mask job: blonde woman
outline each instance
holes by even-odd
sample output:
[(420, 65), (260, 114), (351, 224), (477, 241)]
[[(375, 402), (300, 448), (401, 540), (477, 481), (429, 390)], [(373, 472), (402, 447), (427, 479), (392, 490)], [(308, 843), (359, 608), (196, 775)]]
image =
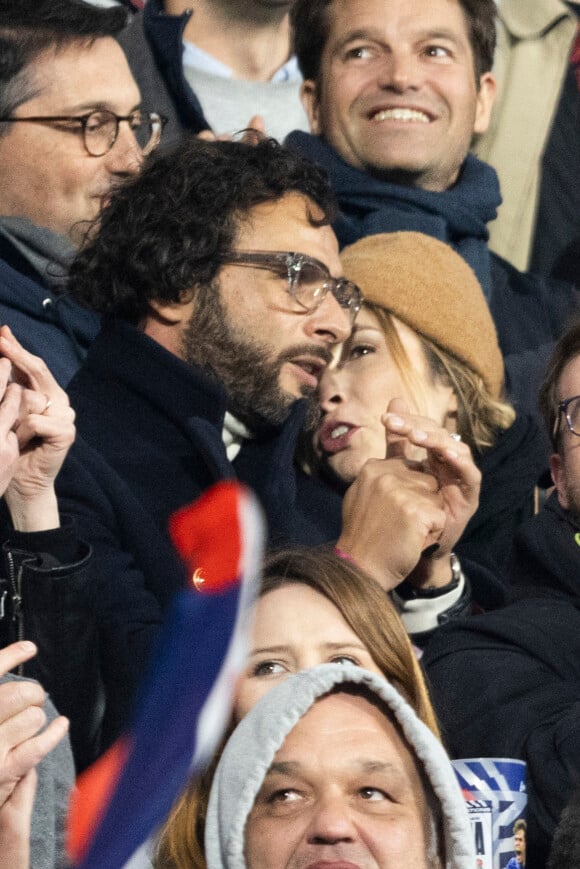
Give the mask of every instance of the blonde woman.
[[(471, 561), (477, 565), (473, 580), (475, 600), (486, 609), (501, 604), (503, 597), (503, 577), (516, 527), (533, 512), (535, 482), (548, 463), (538, 426), (528, 417), (518, 415), (504, 395), (504, 367), (494, 325), (481, 288), (471, 268), (450, 247), (433, 238), (418, 233), (404, 232), (369, 236), (347, 248), (341, 254), (345, 274), (360, 285), (366, 300), (354, 325), (351, 337), (343, 344), (334, 365), (324, 372), (320, 386), (322, 417), (314, 439), (319, 471), (332, 479), (338, 488), (350, 486), (368, 460), (385, 458), (385, 428), (396, 431), (395, 413), (384, 417), (393, 400), (403, 401), (411, 414), (449, 433), (450, 438), (468, 445), (482, 476), (479, 508), (452, 546), (464, 569)], [(398, 600), (415, 601), (412, 580), (397, 588)], [(449, 558), (450, 553), (441, 551), (434, 556)]]

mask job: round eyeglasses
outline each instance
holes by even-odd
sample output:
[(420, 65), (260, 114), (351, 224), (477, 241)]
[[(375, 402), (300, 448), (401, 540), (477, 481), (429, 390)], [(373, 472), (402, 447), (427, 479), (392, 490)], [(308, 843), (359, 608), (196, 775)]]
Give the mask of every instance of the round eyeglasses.
[(261, 251), (234, 251), (222, 260), (224, 264), (249, 267), (268, 270), (282, 278), (287, 282), (286, 290), (305, 312), (311, 312), (317, 309), (330, 291), (340, 306), (348, 311), (352, 325), (363, 303), (362, 292), (357, 285), (346, 279), (332, 277), (327, 267), (319, 260), (297, 252)]
[(573, 434), (580, 437), (580, 395), (573, 396), (558, 403), (558, 412), (554, 427), (553, 437), (556, 438), (558, 434), (560, 426), (560, 418), (563, 413), (568, 430)]
[(6, 117), (0, 118), (0, 122), (21, 123), (32, 123), (56, 126), (62, 130), (76, 132), (81, 129), (85, 149), (90, 156), (99, 157), (103, 156), (111, 150), (118, 137), (120, 122), (127, 122), (133, 132), (144, 155), (149, 154), (159, 144), (164, 126), (167, 122), (166, 118), (156, 113), (148, 113), (136, 110), (125, 116), (120, 116), (108, 110), (96, 110), (84, 115), (76, 116), (48, 116)]

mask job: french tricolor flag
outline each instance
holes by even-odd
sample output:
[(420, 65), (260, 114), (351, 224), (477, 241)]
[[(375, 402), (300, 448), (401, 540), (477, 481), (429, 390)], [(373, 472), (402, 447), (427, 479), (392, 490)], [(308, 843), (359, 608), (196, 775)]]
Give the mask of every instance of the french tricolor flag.
[(169, 531), (189, 571), (192, 586), (176, 595), (158, 641), (129, 732), (79, 778), (69, 814), (69, 852), (74, 865), (82, 869), (121, 869), (165, 819), (172, 805), (192, 773), (203, 770), (214, 753), (230, 719), (234, 689), (247, 655), (250, 613), (257, 594), (264, 539), (264, 522), (255, 497), (239, 484), (227, 480), (210, 489), (193, 505), (173, 515)]

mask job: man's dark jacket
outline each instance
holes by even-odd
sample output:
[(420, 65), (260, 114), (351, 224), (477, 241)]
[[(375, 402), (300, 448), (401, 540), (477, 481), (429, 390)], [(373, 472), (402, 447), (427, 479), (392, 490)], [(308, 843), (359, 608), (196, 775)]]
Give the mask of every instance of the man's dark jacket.
[(237, 477), (255, 490), (267, 516), (270, 545), (297, 544), (313, 545), (331, 541), (340, 536), (341, 498), (300, 472), (294, 462), (296, 441), (304, 420), (304, 402), (296, 402), (285, 425), (245, 444), (233, 463), (228, 460), (222, 438), (226, 401), (222, 388), (200, 370), (195, 370), (128, 323), (119, 323), (106, 327), (91, 347), (85, 363), (69, 387), (80, 436), (56, 482), (62, 506), (75, 517), (81, 534), (92, 544), (97, 572), (97, 609), (103, 654), (101, 663), (107, 696), (104, 742), (108, 742), (126, 721), (134, 690), (143, 670), (151, 641), (172, 595), (187, 579), (169, 541), (166, 522), (174, 511), (191, 502), (216, 481)]
[(100, 321), (96, 315), (76, 303), (64, 293), (49, 287), (43, 278), (4, 235), (0, 234), (0, 325), (7, 324), (26, 349), (43, 359), (58, 382), (65, 387), (79, 367), (91, 342), (99, 331)]
[(539, 417), (537, 407), (537, 390), (555, 341), (560, 337), (570, 319), (580, 311), (580, 290), (566, 283), (520, 272), (488, 249), (487, 223), (494, 218), (501, 199), (496, 173), (491, 167), (471, 155), (467, 156), (454, 188), (441, 192), (425, 191), (382, 181), (346, 163), (331, 146), (319, 137), (296, 131), (286, 138), (286, 145), (327, 169), (340, 207), (340, 216), (333, 226), (342, 247), (363, 237), (383, 232), (416, 231), (434, 236), (454, 247), (472, 267), (484, 290), (497, 329), (499, 342), (506, 364), (506, 389), (520, 411)]
[(94, 578), (91, 548), (78, 539), (74, 525), (68, 517), (64, 517), (60, 528), (39, 532), (14, 532), (4, 501), (0, 505), (0, 531), (3, 541), (0, 553), (0, 648), (23, 639), (33, 641), (38, 647), (38, 654), (19, 669), (19, 674), (39, 681), (49, 694), (58, 711), (70, 719), (70, 736), (78, 773), (95, 759), (99, 752), (99, 717), (97, 710), (100, 689), (93, 593)]
[(163, 12), (163, 0), (148, 0), (143, 10), (133, 17), (118, 39), (126, 55), (133, 75), (141, 92), (143, 110), (159, 112), (168, 119), (163, 135), (163, 145), (170, 145), (182, 138), (184, 133), (197, 133), (210, 128), (198, 99), (185, 78), (182, 59), (183, 49), (183, 32), (192, 11), (188, 10), (180, 15), (168, 15)]
[(514, 601), (504, 609), (442, 627), (432, 639), (423, 660), (445, 743), (452, 757), (511, 757), (525, 760), (528, 766), (528, 828), (527, 869), (543, 869), (551, 836), (575, 785), (580, 782), (580, 527), (573, 522), (569, 513), (561, 508), (553, 494), (539, 514), (522, 526), (516, 538), (511, 573)]

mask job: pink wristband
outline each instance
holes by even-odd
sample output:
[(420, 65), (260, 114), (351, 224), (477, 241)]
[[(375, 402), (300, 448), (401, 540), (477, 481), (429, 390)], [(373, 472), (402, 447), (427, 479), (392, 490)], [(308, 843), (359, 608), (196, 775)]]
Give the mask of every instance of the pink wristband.
[(337, 546), (335, 546), (333, 551), (337, 555), (344, 560), (349, 562), (358, 567), (357, 563), (353, 557)]

